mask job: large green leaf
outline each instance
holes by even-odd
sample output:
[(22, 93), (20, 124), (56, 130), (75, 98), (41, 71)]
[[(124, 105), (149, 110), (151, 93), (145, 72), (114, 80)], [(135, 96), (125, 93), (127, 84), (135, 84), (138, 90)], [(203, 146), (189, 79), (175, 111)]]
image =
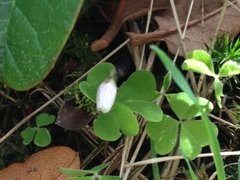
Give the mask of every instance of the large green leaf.
[(96, 66), (92, 69), (87, 77), (87, 79), (86, 81), (82, 81), (79, 85), (79, 87), (83, 94), (89, 98), (93, 101), (95, 102), (96, 100), (96, 96), (98, 87), (100, 84), (102, 82), (108, 77), (111, 75), (113, 75), (115, 71), (115, 67), (112, 64), (108, 63), (104, 63)]
[(204, 98), (200, 97), (196, 97), (196, 98), (198, 105), (196, 105), (190, 97), (184, 92), (179, 92), (181, 93), (174, 94), (170, 94), (166, 95), (167, 97), (167, 99), (171, 107), (171, 108), (178, 117), (180, 119), (187, 119), (202, 115), (198, 107), (199, 106), (201, 107), (204, 112), (209, 113), (213, 108), (213, 106), (211, 102)]
[(43, 1), (35, 0), (28, 1), (18, 0), (0, 0), (0, 81), (17, 90), (26, 90), (36, 85), (43, 80), (52, 68), (66, 41), (72, 29), (77, 18), (82, 5), (83, 0), (60, 0), (62, 1), (54, 0), (47, 0)]
[(110, 141), (114, 141), (118, 139), (121, 135), (121, 131), (122, 131), (124, 135), (131, 136), (136, 135), (139, 131), (139, 127), (138, 122), (135, 116), (131, 110), (127, 107), (124, 105), (117, 103), (113, 106), (113, 107), (111, 111), (107, 113), (101, 113), (99, 117), (94, 121), (94, 130), (98, 137), (99, 137), (104, 140)]
[(154, 122), (158, 122), (162, 120), (163, 115), (162, 111), (159, 106), (151, 102), (143, 101), (128, 101), (130, 102), (125, 102), (124, 105), (125, 105), (133, 111), (140, 114), (141, 115), (148, 121)]
[[(182, 151), (188, 158), (192, 159), (196, 158), (198, 154), (200, 154), (202, 147), (203, 147), (210, 144), (206, 129), (204, 124), (203, 120), (195, 120), (193, 121), (186, 121), (181, 124), (180, 144), (180, 147)], [(215, 136), (217, 136), (217, 128), (212, 122), (211, 124), (211, 128), (213, 129)]]
[(116, 100), (120, 102), (131, 101), (150, 101), (156, 98), (156, 82), (154, 77), (152, 73), (149, 72), (144, 70), (140, 70), (135, 72), (129, 77), (127, 81), (123, 83), (119, 89), (118, 93), (117, 98)]
[(175, 146), (177, 141), (178, 131), (179, 122), (172, 118), (172, 117), (165, 115), (161, 122), (156, 123), (154, 122), (148, 122), (147, 125), (147, 133), (154, 143), (154, 145), (156, 152), (162, 155), (169, 153), (171, 151), (172, 151)]

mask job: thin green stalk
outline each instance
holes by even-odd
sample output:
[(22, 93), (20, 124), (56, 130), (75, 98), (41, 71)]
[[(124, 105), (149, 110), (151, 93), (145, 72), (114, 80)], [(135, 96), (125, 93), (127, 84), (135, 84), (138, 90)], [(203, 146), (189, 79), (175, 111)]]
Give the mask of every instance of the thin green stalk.
[(189, 160), (185, 155), (185, 154), (181, 152), (188, 167), (190, 175), (192, 180), (197, 180), (197, 178), (193, 170)]
[[(187, 93), (192, 100), (198, 105), (196, 98), (191, 89), (188, 83), (185, 78), (180, 71), (173, 63), (169, 57), (161, 50), (157, 47), (153, 45), (150, 45), (151, 49), (155, 51), (159, 58), (163, 63), (165, 67), (170, 73), (172, 77), (176, 83), (183, 91)], [(220, 148), (218, 140), (215, 136), (214, 133), (213, 129), (211, 128), (210, 121), (206, 113), (202, 110), (200, 106), (198, 106), (199, 109), (202, 115), (202, 120), (204, 120), (205, 128), (206, 128), (209, 139), (211, 149), (214, 155), (214, 160), (217, 171), (218, 176), (218, 180), (226, 180), (224, 166), (223, 161), (220, 154)]]
[[(154, 163), (152, 164), (153, 178), (155, 180), (160, 180), (160, 174), (158, 166), (158, 163)], [(157, 156), (157, 154), (154, 148), (154, 145), (152, 140), (150, 140), (151, 155), (151, 158), (156, 158)]]

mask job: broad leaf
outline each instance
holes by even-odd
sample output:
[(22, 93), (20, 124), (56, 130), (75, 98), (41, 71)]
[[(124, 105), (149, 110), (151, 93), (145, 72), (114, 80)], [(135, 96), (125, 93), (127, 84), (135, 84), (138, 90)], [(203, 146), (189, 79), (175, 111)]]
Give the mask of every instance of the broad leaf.
[(137, 71), (132, 74), (128, 79), (127, 81), (123, 83), (119, 89), (118, 93), (117, 98), (116, 100), (120, 102), (131, 101), (151, 101), (155, 99), (156, 97), (156, 82), (154, 77), (153, 74), (147, 71), (141, 70), (142, 71)]
[[(181, 124), (180, 144), (180, 147), (183, 152), (188, 158), (192, 159), (196, 158), (197, 155), (200, 154), (202, 147), (209, 145), (209, 141), (206, 128), (205, 127), (203, 120), (196, 120), (192, 121), (186, 121), (182, 123)], [(212, 122), (211, 124), (211, 128), (213, 129), (215, 136), (217, 136), (217, 128)]]
[(221, 66), (219, 73), (219, 76), (223, 77), (226, 76), (231, 76), (238, 75), (240, 72), (240, 65), (235, 61), (230, 60), (226, 62)]
[(50, 115), (46, 113), (41, 113), (41, 114), (37, 116), (36, 121), (37, 128), (38, 127), (40, 127), (52, 124), (55, 120), (55, 116), (54, 115)]
[(193, 59), (187, 59), (183, 62), (182, 67), (182, 69), (185, 70), (192, 71), (197, 73), (204, 74), (210, 76), (214, 76), (214, 75), (213, 71), (212, 73), (208, 66), (204, 63), (200, 61)]
[(21, 130), (21, 135), (23, 139), (23, 144), (26, 145), (30, 144), (34, 138), (36, 132), (36, 128), (27, 127), (27, 128), (22, 131)]
[(115, 67), (112, 64), (108, 63), (104, 63), (98, 65), (93, 68), (87, 77), (87, 80), (80, 83), (79, 86), (80, 89), (82, 93), (90, 99), (95, 102), (96, 101), (96, 97), (97, 89), (101, 82), (102, 82), (108, 77), (111, 75), (113, 75), (115, 71)]
[(61, 51), (72, 29), (77, 18), (82, 5), (83, 0), (62, 0), (64, 1), (50, 0), (43, 1), (33, 0), (28, 2), (19, 0), (1, 1), (0, 8), (0, 76), (0, 80), (8, 85), (8, 86), (17, 90), (27, 90), (41, 82), (53, 67), (57, 58)]
[(163, 115), (162, 111), (159, 106), (151, 102), (143, 101), (128, 101), (130, 102), (125, 102), (124, 105), (125, 105), (129, 108), (134, 112), (138, 113), (144, 117), (147, 121), (156, 122), (158, 122), (162, 120)]
[(209, 55), (206, 51), (202, 50), (196, 50), (192, 51), (192, 52), (188, 54), (187, 58), (190, 59), (192, 59), (200, 61), (204, 63), (209, 69), (213, 74), (214, 72), (213, 62), (210, 55), (210, 53)]
[(44, 147), (48, 146), (51, 142), (51, 136), (48, 130), (49, 129), (43, 128), (38, 128), (36, 132), (36, 134), (34, 140), (34, 144), (35, 144), (40, 147)]
[(154, 122), (148, 122), (147, 125), (147, 133), (154, 143), (154, 145), (156, 152), (162, 155), (169, 153), (175, 146), (177, 141), (178, 131), (179, 122), (172, 118), (172, 117), (165, 115), (161, 122), (156, 123)]
[(139, 129), (138, 121), (132, 111), (124, 105), (118, 103), (116, 104), (115, 104), (111, 111), (108, 113), (101, 113), (99, 117), (94, 121), (94, 130), (95, 132), (101, 139), (109, 141), (114, 141), (118, 139), (121, 135), (120, 129), (122, 131), (124, 135), (131, 136), (135, 135), (138, 133)]
[(195, 117), (201, 115), (198, 105), (207, 113), (209, 113), (213, 108), (213, 104), (206, 99), (201, 97), (196, 97), (196, 99), (198, 104), (197, 106), (193, 101), (185, 92), (180, 92), (182, 93), (174, 94), (170, 94), (166, 95), (171, 108), (178, 117), (180, 119), (186, 119)]

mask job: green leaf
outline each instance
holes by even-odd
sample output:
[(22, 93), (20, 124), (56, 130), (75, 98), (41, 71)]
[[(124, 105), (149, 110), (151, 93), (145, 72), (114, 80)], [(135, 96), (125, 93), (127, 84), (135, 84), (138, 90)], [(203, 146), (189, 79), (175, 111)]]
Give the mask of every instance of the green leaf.
[(152, 122), (148, 122), (146, 127), (148, 136), (153, 140), (156, 152), (162, 155), (164, 155), (172, 151), (175, 146), (177, 141), (178, 131), (179, 122), (172, 118), (172, 117), (165, 115), (161, 122), (156, 122), (158, 123)]
[(192, 51), (192, 52), (188, 54), (187, 58), (190, 59), (192, 59), (197, 60), (202, 62), (208, 67), (210, 71), (214, 74), (214, 71), (213, 62), (211, 58), (210, 53), (209, 55), (206, 51), (202, 50), (196, 50)]
[(48, 146), (51, 142), (51, 136), (48, 130), (49, 129), (43, 128), (37, 128), (36, 134), (34, 140), (34, 144), (35, 144), (40, 147), (44, 147)]
[(42, 113), (36, 117), (36, 123), (37, 127), (40, 127), (52, 124), (55, 120), (55, 116), (54, 115), (50, 115), (46, 113)]
[(207, 65), (200, 61), (193, 59), (187, 59), (183, 62), (182, 67), (182, 69), (185, 70), (192, 71), (197, 73), (204, 74), (210, 76), (214, 76), (214, 73), (212, 72), (211, 71)]
[(122, 103), (128, 101), (151, 101), (155, 99), (156, 97), (156, 82), (154, 77), (152, 73), (149, 72), (144, 70), (140, 70), (135, 72), (129, 77), (127, 81), (122, 84), (118, 91), (118, 94), (116, 100), (117, 101)]
[[(151, 49), (155, 51), (159, 58), (162, 62), (166, 68), (171, 74), (174, 80), (179, 87), (181, 89), (190, 96), (190, 97), (194, 102), (198, 102), (194, 95), (187, 81), (179, 70), (165, 53), (156, 46), (152, 45), (151, 44)], [(213, 158), (214, 158), (215, 165), (217, 170), (218, 178), (221, 179), (225, 179), (225, 171), (222, 158), (220, 154), (220, 148), (218, 140), (215, 136), (212, 128), (211, 127), (210, 121), (207, 115), (204, 111), (202, 111), (200, 106), (199, 105), (199, 110), (201, 110), (201, 115), (204, 120), (205, 127), (207, 130), (208, 137), (210, 142), (211, 149), (214, 154)]]
[(69, 177), (80, 177), (88, 175), (94, 174), (97, 172), (95, 171), (89, 170), (85, 170), (77, 169), (67, 168), (59, 167), (59, 168), (58, 170), (65, 175)]
[(96, 178), (95, 174), (94, 176), (90, 176), (78, 177), (71, 177), (67, 179), (69, 180), (95, 180)]
[(223, 91), (223, 85), (221, 81), (217, 78), (215, 78), (214, 83), (215, 96), (217, 101), (218, 106), (221, 108), (222, 107), (221, 102), (221, 97), (223, 97), (224, 96)]
[(172, 81), (172, 77), (171, 77), (170, 73), (168, 73), (164, 76), (163, 83), (163, 90), (166, 91), (168, 90), (170, 86)]
[(98, 137), (99, 137), (104, 140), (110, 141), (114, 141), (118, 139), (121, 135), (120, 130), (122, 131), (124, 135), (131, 136), (132, 136), (136, 135), (139, 131), (139, 127), (138, 122), (135, 116), (131, 110), (127, 107), (126, 106), (119, 103), (113, 106), (112, 110), (108, 113), (101, 113), (99, 117), (94, 122), (94, 130)]
[(144, 117), (147, 121), (156, 122), (158, 122), (162, 120), (163, 115), (162, 111), (159, 106), (151, 102), (141, 101), (131, 101), (129, 102), (125, 102), (124, 105), (125, 105), (129, 108), (134, 112), (138, 113)]
[(213, 108), (213, 106), (211, 102), (204, 98), (200, 97), (198, 97), (196, 98), (198, 105), (196, 105), (190, 97), (184, 92), (179, 92), (181, 93), (174, 94), (170, 94), (166, 95), (171, 108), (178, 117), (180, 119), (187, 119), (202, 115), (198, 107), (199, 106), (201, 107), (204, 112), (209, 113)]
[(36, 132), (36, 128), (27, 127), (27, 128), (22, 131), (21, 132), (21, 136), (23, 139), (23, 144), (26, 145), (30, 144), (32, 141), (34, 137)]
[(104, 80), (115, 73), (115, 68), (112, 64), (108, 63), (101, 63), (103, 64), (96, 65), (90, 72), (87, 77), (87, 80), (80, 83), (79, 86), (80, 89), (82, 93), (94, 102), (96, 101), (96, 95), (98, 87)]
[(108, 168), (109, 163), (105, 163), (101, 164), (92, 168), (91, 170), (94, 171), (98, 172), (106, 168), (107, 166)]
[(226, 62), (221, 66), (219, 73), (219, 76), (223, 77), (230, 76), (238, 75), (240, 72), (240, 65), (235, 61), (230, 60)]
[(98, 176), (99, 180), (120, 180), (122, 179), (118, 176), (115, 176), (105, 175), (103, 176)]
[(17, 90), (26, 90), (31, 88), (43, 80), (53, 67), (72, 29), (77, 18), (82, 5), (83, 0), (62, 0), (64, 1), (50, 0), (43, 1), (33, 0), (28, 2), (17, 0), (11, 0), (9, 1), (1, 1), (0, 10), (0, 64), (0, 80), (8, 85), (8, 86)]
[[(209, 141), (206, 128), (205, 127), (203, 120), (195, 120), (193, 121), (186, 121), (182, 123), (181, 124), (180, 143), (180, 147), (182, 151), (188, 158), (193, 159), (197, 157), (201, 152), (202, 147), (209, 145)], [(211, 124), (211, 128), (213, 129), (215, 136), (217, 136), (217, 128), (212, 122)]]

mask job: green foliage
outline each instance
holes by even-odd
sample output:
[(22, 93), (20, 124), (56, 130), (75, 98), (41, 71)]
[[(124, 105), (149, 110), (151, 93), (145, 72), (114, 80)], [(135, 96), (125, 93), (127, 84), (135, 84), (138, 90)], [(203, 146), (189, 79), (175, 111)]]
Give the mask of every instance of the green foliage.
[[(204, 123), (204, 126), (206, 130), (208, 141), (210, 144), (211, 149), (213, 152), (214, 156), (213, 156), (216, 168), (217, 169), (218, 179), (226, 179), (225, 176), (225, 172), (223, 164), (223, 161), (220, 154), (220, 147), (213, 128), (211, 123), (206, 113), (202, 110), (200, 106), (198, 106), (199, 109), (201, 113), (201, 117)], [(184, 77), (177, 67), (175, 67), (175, 66), (169, 57), (161, 50), (157, 47), (152, 45), (151, 49), (155, 51), (159, 58), (163, 63), (166, 68), (171, 74), (176, 83), (184, 92), (188, 94), (191, 99), (198, 105), (197, 100), (194, 95), (189, 85)], [(183, 155), (186, 156), (186, 154)]]
[(17, 90), (27, 90), (39, 83), (49, 72), (52, 68), (66, 41), (72, 29), (77, 18), (83, 2), (83, 0), (64, 0), (60, 2), (56, 0), (51, 0), (43, 1), (33, 0), (26, 3), (25, 1), (17, 0), (15, 1), (11, 0), (6, 3), (4, 0), (0, 5), (0, 10), (1, 14), (0, 19), (1, 24), (0, 29), (0, 81)]
[(27, 145), (34, 141), (34, 144), (40, 147), (44, 147), (48, 146), (51, 142), (51, 136), (47, 128), (43, 127), (52, 124), (55, 120), (55, 116), (46, 114), (47, 113), (43, 113), (39, 115), (38, 115), (36, 119), (36, 127), (28, 127), (22, 131), (21, 130), (21, 135), (23, 139), (23, 144)]
[(66, 176), (67, 176), (69, 180), (93, 180), (97, 179), (102, 180), (120, 180), (120, 177), (116, 176), (104, 175), (99, 175), (99, 172), (104, 169), (109, 165), (107, 164), (101, 164), (101, 165), (91, 168), (93, 169), (88, 170), (74, 169), (68, 168), (64, 168), (60, 167), (59, 170), (62, 173)]
[(215, 63), (220, 64), (221, 64), (229, 60), (234, 60), (232, 61), (240, 62), (240, 39), (235, 40), (231, 38), (230, 37), (230, 36), (225, 33), (222, 35), (220, 35), (218, 36), (213, 49), (210, 49), (211, 55), (212, 58)]
[[(93, 126), (96, 133), (100, 138), (109, 141), (113, 141), (118, 139), (123, 132), (124, 135), (131, 136), (137, 135), (139, 131), (139, 127), (137, 119), (135, 112), (141, 115), (148, 121), (157, 122), (161, 121), (163, 115), (160, 107), (154, 104), (154, 100), (160, 95), (156, 90), (156, 83), (153, 74), (147, 71), (135, 71), (120, 87), (117, 94), (116, 101), (111, 110), (107, 113), (100, 113), (98, 117), (94, 121)], [(114, 66), (109, 63), (105, 63), (96, 66), (89, 74), (86, 81), (80, 82), (79, 87), (83, 94), (88, 97), (95, 102), (98, 87), (101, 83), (115, 72)]]
[[(180, 92), (182, 93), (166, 95), (168, 100), (171, 108), (176, 114), (180, 121), (178, 121), (171, 117), (167, 115), (165, 115), (162, 121), (156, 123), (148, 122), (147, 127), (147, 132), (149, 136), (153, 141), (155, 146), (156, 152), (163, 155), (171, 152), (176, 145), (178, 137), (180, 142), (180, 149), (188, 158), (193, 159), (201, 152), (201, 148), (209, 144), (208, 137), (206, 129), (202, 120), (198, 120), (186, 121), (187, 119), (191, 119), (197, 117), (201, 115), (201, 113), (198, 107), (200, 106), (205, 113), (209, 113), (213, 108), (213, 104), (204, 98), (197, 98), (198, 106), (192, 100), (185, 92)], [(217, 130), (216, 126), (212, 123), (212, 129), (214, 129), (215, 135), (217, 135)], [(181, 134), (178, 136), (179, 132)]]
[(187, 59), (183, 62), (182, 67), (182, 69), (195, 72), (198, 73), (207, 75), (212, 77), (215, 79), (213, 84), (214, 86), (215, 92), (215, 96), (219, 107), (221, 107), (221, 98), (223, 95), (223, 84), (220, 79), (226, 77), (231, 77), (240, 74), (240, 66), (237, 62), (230, 60), (224, 62), (218, 71), (220, 73), (216, 74), (213, 69), (213, 64), (212, 60), (208, 54), (207, 56), (208, 53), (202, 50), (196, 50), (192, 52), (191, 52), (189, 56), (190, 57), (196, 59)]

